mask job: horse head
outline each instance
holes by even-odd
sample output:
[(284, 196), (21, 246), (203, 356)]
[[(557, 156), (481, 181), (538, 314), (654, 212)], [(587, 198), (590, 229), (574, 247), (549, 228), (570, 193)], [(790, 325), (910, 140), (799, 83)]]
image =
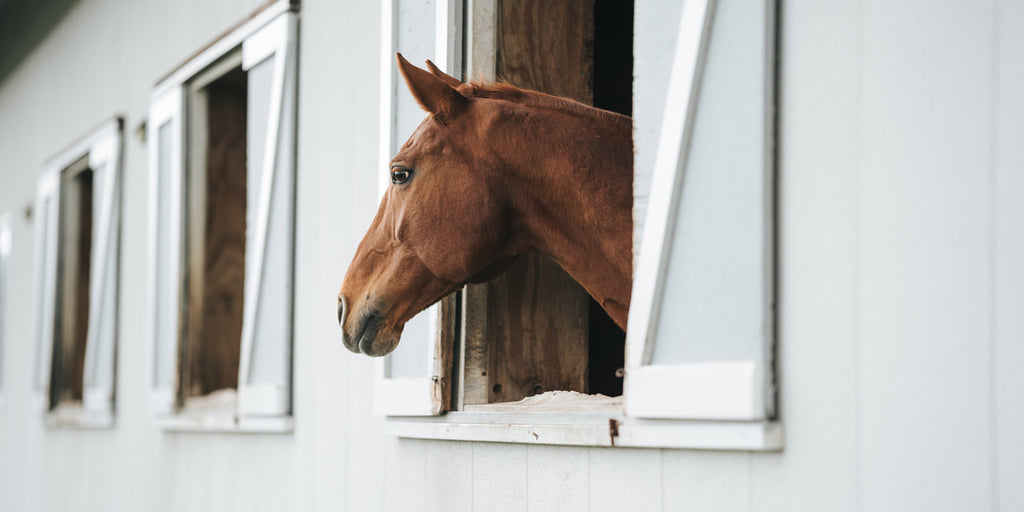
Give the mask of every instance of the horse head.
[(495, 150), (492, 129), (500, 120), (493, 107), (457, 91), (460, 82), (431, 66), (432, 73), (412, 65), (398, 54), (398, 67), (416, 101), (429, 114), (404, 144), (389, 164), (390, 185), (384, 194), (375, 217), (352, 259), (338, 297), (338, 318), (342, 327), (344, 344), (351, 352), (383, 357), (396, 347), (405, 323), (418, 312), (470, 282), (482, 282), (496, 277), (512, 263), (519, 251), (510, 240), (511, 220), (499, 189), (505, 186), (498, 171), (501, 151)]

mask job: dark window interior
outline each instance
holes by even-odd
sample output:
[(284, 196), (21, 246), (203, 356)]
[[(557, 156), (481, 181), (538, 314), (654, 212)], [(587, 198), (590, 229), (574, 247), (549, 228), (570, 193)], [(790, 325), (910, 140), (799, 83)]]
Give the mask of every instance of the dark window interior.
[(189, 139), (200, 154), (191, 159), (192, 167), (189, 171), (188, 198), (189, 232), (186, 325), (185, 361), (183, 398), (204, 396), (215, 391), (237, 388), (243, 317), (245, 265), (247, 184), (246, 148), (247, 75), (239, 67), (219, 77), (189, 98), (200, 103), (196, 111), (204, 113), (191, 120)]
[(59, 211), (57, 301), (57, 311), (55, 322), (53, 352), (51, 362), (50, 409), (65, 402), (81, 402), (83, 395), (85, 358), (90, 304), (89, 297), (93, 211), (93, 171), (87, 168), (87, 155), (62, 172)]
[[(629, 116), (632, 112), (633, 50), (633, 16), (634, 8), (633, 1), (597, 0), (594, 7), (594, 106)], [(622, 395), (623, 380), (617, 370), (624, 367), (625, 334), (611, 319), (599, 304), (590, 297), (589, 302), (589, 392), (613, 396)]]

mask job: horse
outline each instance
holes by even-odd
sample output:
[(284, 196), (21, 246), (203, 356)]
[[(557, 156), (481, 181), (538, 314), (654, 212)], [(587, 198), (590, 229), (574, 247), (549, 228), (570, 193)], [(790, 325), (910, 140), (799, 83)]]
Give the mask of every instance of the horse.
[(521, 254), (533, 251), (547, 255), (585, 288), (621, 329), (626, 327), (632, 283), (632, 119), (564, 98), (502, 84), (475, 82), (462, 83), (427, 61), (428, 71), (412, 65), (400, 53), (396, 55), (399, 70), (411, 94), (428, 114), (389, 163), (390, 184), (347, 270), (336, 304), (345, 348), (355, 353), (381, 357), (395, 350), (406, 322), (419, 312), (469, 283), (485, 283), (501, 275)]

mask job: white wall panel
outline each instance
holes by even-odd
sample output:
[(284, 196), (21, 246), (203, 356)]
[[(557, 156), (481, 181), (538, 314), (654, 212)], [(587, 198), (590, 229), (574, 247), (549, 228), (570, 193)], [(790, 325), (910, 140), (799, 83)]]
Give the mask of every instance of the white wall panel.
[(527, 446), (516, 444), (479, 444), (474, 445), (472, 462), (473, 472), (472, 502), (473, 510), (482, 512), (521, 511), (527, 509), (528, 488), (527, 483)]
[(441, 510), (453, 512), (473, 512), (473, 460), (474, 442), (432, 442), (425, 445), (425, 459), (424, 476), (426, 483), (422, 506), (427, 510)]
[(861, 398), (863, 505), (866, 510), (988, 510), (991, 506), (992, 453), (991, 392), (992, 280), (991, 180), (993, 124), (991, 96), (993, 89), (992, 29), (995, 17), (991, 4), (922, 1), (894, 2), (867, 0), (864, 9), (861, 225), (862, 232), (860, 289), (861, 331)]
[(590, 448), (589, 453), (590, 465), (589, 476), (590, 498), (590, 510), (594, 512), (638, 512), (662, 510), (662, 450), (626, 450), (606, 448)]
[(528, 512), (542, 512), (555, 510), (568, 512), (589, 510), (590, 489), (589, 484), (589, 450), (573, 447), (551, 446), (527, 446)]
[[(780, 413), (786, 432), (785, 452), (752, 457), (753, 510), (764, 511), (858, 511), (859, 485), (858, 385), (859, 321), (857, 293), (860, 195), (861, 84), (860, 59), (862, 31), (860, 2), (822, 2), (815, 0), (789, 0), (781, 11), (779, 106), (779, 273), (778, 277)], [(820, 471), (823, 460), (828, 460), (829, 471)]]
[(997, 24), (994, 31), (995, 42), (996, 76), (994, 104), (996, 133), (994, 141), (995, 159), (994, 187), (995, 256), (993, 277), (995, 289), (994, 306), (995, 335), (991, 368), (994, 441), (994, 507), (1001, 511), (1024, 510), (1024, 448), (1024, 374), (1020, 370), (1024, 357), (1024, 235), (1021, 225), (1024, 215), (1024, 146), (1021, 142), (1024, 132), (1024, 74), (1024, 1), (1002, 1), (997, 9)]
[(751, 486), (751, 459), (757, 455), (746, 453), (732, 453), (665, 451), (663, 455), (662, 468), (662, 493), (664, 498), (663, 509), (667, 511), (682, 510), (730, 512), (752, 511)]

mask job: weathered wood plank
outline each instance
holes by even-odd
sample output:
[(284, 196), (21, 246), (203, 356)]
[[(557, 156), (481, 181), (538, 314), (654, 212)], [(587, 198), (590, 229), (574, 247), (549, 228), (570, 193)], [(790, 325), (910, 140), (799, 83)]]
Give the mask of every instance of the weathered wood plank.
[[(478, 357), (484, 355), (487, 366), (466, 367), (471, 386), (463, 396), (465, 403), (482, 403), (484, 390), (488, 402), (513, 401), (549, 390), (587, 391), (588, 329), (588, 294), (553, 262), (539, 255), (525, 255), (501, 277), (486, 285), (486, 296), (482, 300), (476, 291), (472, 292), (472, 306), (486, 300), (486, 311), (466, 308), (466, 322), (473, 327), (468, 362), (479, 362)], [(593, 98), (593, 1), (554, 3), (532, 0), (519, 2), (499, 2), (497, 7), (496, 78), (519, 86), (573, 98), (590, 104)], [(478, 348), (480, 339), (486, 342), (487, 354)], [(480, 385), (485, 371), (488, 380), (482, 391)]]
[(201, 233), (202, 245), (190, 249), (189, 298), (188, 385), (185, 392), (187, 396), (201, 396), (220, 389), (237, 387), (244, 298), (247, 188), (246, 153), (246, 131), (247, 101), (245, 75), (240, 72), (233, 72), (204, 89), (206, 124), (197, 136), (206, 137), (205, 170), (205, 174), (193, 174), (192, 179), (204, 183), (203, 195), (190, 197), (190, 203), (203, 202), (202, 217), (190, 219), (191, 228)]
[(524, 255), (504, 276), (489, 287), (487, 299), (489, 311), (487, 327), (490, 355), (488, 362), (489, 402), (507, 402), (553, 390), (587, 391), (587, 370), (588, 296), (572, 278), (551, 261), (539, 255)]
[(51, 407), (62, 401), (82, 401), (86, 342), (90, 304), (89, 297), (92, 237), (93, 207), (93, 176), (91, 170), (84, 169), (86, 162), (77, 162), (61, 175), (62, 187), (60, 202), (60, 271), (58, 279), (60, 308), (57, 313), (57, 321), (53, 360), (54, 370), (51, 374), (55, 379), (51, 384)]

